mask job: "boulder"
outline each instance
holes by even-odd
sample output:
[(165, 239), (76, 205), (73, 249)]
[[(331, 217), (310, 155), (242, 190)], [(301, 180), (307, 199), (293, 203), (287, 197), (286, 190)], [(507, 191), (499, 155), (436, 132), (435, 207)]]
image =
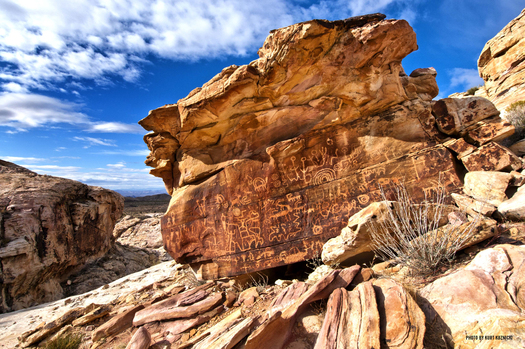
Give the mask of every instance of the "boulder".
[[(442, 322), (448, 330), (456, 347), (467, 348), (512, 348), (523, 347), (525, 335), (525, 318), (524, 314), (525, 300), (524, 286), (525, 246), (503, 245), (481, 251), (467, 267), (439, 279), (426, 286), (421, 290), (420, 295), (425, 301), (426, 305), (422, 307), (429, 324)], [(435, 331), (432, 327), (427, 331)]]
[(340, 235), (327, 241), (323, 246), (322, 259), (324, 264), (331, 265), (343, 262), (352, 257), (364, 252), (369, 252), (373, 250), (371, 245), (372, 243), (370, 230), (372, 224), (377, 225), (382, 221), (390, 219), (386, 205), (393, 206), (394, 202), (380, 201), (371, 204), (367, 207), (357, 213), (350, 218), (347, 226), (343, 228)]
[(380, 342), (386, 344), (388, 348), (403, 348), (410, 349), (423, 348), (423, 340), (425, 333), (425, 315), (410, 294), (399, 284), (391, 279), (384, 278), (373, 281), (373, 286), (375, 291), (380, 321)]
[(326, 315), (315, 346), (316, 349), (329, 348), (329, 349), (348, 348), (380, 348), (380, 316), (377, 305), (375, 292), (371, 282), (365, 282), (357, 286), (351, 293), (342, 288), (336, 289), (332, 294), (328, 302)]
[(436, 101), (432, 106), (432, 113), (435, 117), (436, 123), (440, 131), (448, 135), (461, 135), (467, 127), (472, 125), (477, 122), (492, 116), (498, 116), (499, 112), (489, 100), (481, 97), (467, 97), (463, 98), (447, 98)]
[(493, 102), (500, 111), (505, 111), (506, 108), (516, 101), (525, 100), (525, 61), (522, 56), (525, 49), (525, 10), (509, 23), (493, 38), (486, 43), (478, 60), (478, 67), (479, 73), (485, 82), (482, 92)]
[(452, 193), (451, 195), (453, 199), (462, 212), (466, 212), (471, 213), (476, 212), (486, 216), (491, 216), (495, 212), (497, 208), (493, 205), (486, 202), (482, 202), (474, 199), (465, 195), (460, 194), (456, 193)]
[(507, 148), (497, 143), (491, 142), (477, 149), (477, 150), (466, 156), (461, 159), (468, 171), (505, 171), (518, 170), (523, 167), (523, 162), (511, 151)]
[(217, 278), (241, 274), (306, 260), (318, 255), (325, 241), (340, 234), (349, 217), (381, 197), (377, 186), (403, 180), (414, 193), (415, 200), (421, 200), (441, 175), (449, 192), (462, 185), (455, 171), (453, 155), (437, 141), (438, 130), (431, 112), (431, 101), (438, 93), (434, 68), (420, 69), (406, 76), (400, 63), (405, 56), (417, 48), (415, 33), (405, 20), (384, 20), (384, 15), (377, 14), (336, 21), (313, 20), (272, 31), (259, 51), (259, 58), (247, 65), (227, 67), (207, 83), (176, 103), (152, 111), (140, 124), (151, 132), (145, 139), (151, 152), (146, 162), (153, 167), (152, 174), (163, 178), (172, 199), (167, 213), (162, 219), (162, 231), (165, 248), (178, 262), (191, 263), (203, 278)]
[(61, 285), (73, 271), (81, 269), (83, 265), (104, 255), (114, 244), (112, 233), (117, 219), (121, 216), (123, 208), (123, 197), (117, 193), (98, 187), (93, 187), (71, 180), (55, 177), (40, 175), (16, 165), (0, 160), (0, 228), (1, 297), (0, 312), (15, 310), (64, 297)]
[(514, 154), (521, 157), (525, 156), (525, 139), (522, 140), (515, 143), (511, 146), (509, 148)]
[(147, 329), (144, 327), (140, 327), (135, 333), (126, 347), (126, 349), (146, 349), (150, 347), (151, 341), (151, 336)]
[(477, 200), (483, 202), (496, 206), (508, 199), (505, 193), (510, 182), (513, 177), (510, 173), (497, 172), (493, 171), (473, 171), (475, 172), (470, 172), (465, 175), (464, 184), (464, 193)]
[(504, 201), (498, 205), (498, 211), (505, 217), (512, 220), (525, 221), (525, 186), (521, 186), (517, 191), (509, 200)]

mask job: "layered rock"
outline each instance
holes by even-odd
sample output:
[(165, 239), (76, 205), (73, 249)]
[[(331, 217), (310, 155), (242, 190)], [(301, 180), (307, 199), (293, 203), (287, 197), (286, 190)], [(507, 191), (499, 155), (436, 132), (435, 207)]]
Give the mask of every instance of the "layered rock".
[(0, 311), (4, 312), (23, 308), (28, 306), (61, 298), (64, 294), (60, 284), (68, 275), (88, 262), (104, 255), (111, 247), (114, 242), (112, 234), (116, 221), (123, 211), (123, 198), (115, 192), (98, 187), (91, 187), (75, 181), (54, 177), (40, 175), (16, 165), (0, 160), (0, 257), (2, 290)]
[[(151, 152), (146, 163), (154, 168), (151, 173), (162, 178), (172, 198), (168, 211), (162, 220), (162, 232), (166, 250), (179, 262), (192, 263), (205, 279), (240, 274), (305, 260), (319, 254), (324, 242), (340, 233), (350, 216), (381, 198), (379, 187), (403, 181), (417, 202), (441, 180), (448, 191), (454, 191), (462, 185), (455, 168), (457, 145), (449, 145), (447, 137), (465, 137), (472, 147), (469, 154), (477, 150), (477, 146), (499, 139), (512, 132), (512, 126), (502, 123), (494, 106), (487, 101), (479, 98), (455, 104), (454, 131), (443, 133), (453, 112), (451, 108), (432, 109), (431, 101), (438, 93), (434, 68), (418, 69), (406, 76), (400, 61), (417, 47), (415, 33), (404, 20), (383, 20), (384, 16), (377, 14), (333, 22), (315, 20), (272, 31), (259, 52), (260, 58), (243, 67), (231, 66), (178, 102), (152, 111), (140, 124), (152, 132), (144, 137)], [(520, 167), (516, 164), (497, 164), (501, 166)], [(492, 121), (480, 125), (487, 118)], [(486, 158), (497, 156), (491, 153)]]
[(428, 302), (427, 306), (423, 307), (428, 323), (444, 322), (448, 328), (455, 347), (468, 348), (512, 348), (523, 347), (525, 331), (525, 318), (524, 314), (525, 300), (524, 286), (525, 246), (502, 245), (480, 252), (467, 267), (441, 278), (426, 286), (419, 294)]
[(493, 38), (486, 43), (478, 60), (478, 68), (480, 75), (485, 82), (484, 87), (480, 91), (480, 95), (485, 96), (494, 103), (499, 110), (503, 111), (513, 103), (521, 100), (525, 100), (525, 57), (523, 53), (525, 50), (525, 10), (513, 20), (509, 23)]

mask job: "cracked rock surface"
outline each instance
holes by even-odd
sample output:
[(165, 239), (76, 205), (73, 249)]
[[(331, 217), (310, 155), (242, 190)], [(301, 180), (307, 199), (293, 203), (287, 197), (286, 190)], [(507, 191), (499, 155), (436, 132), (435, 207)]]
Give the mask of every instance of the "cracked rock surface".
[(86, 263), (104, 255), (114, 243), (113, 228), (123, 209), (123, 196), (110, 190), (86, 185), (76, 181), (38, 174), (11, 163), (0, 160), (0, 275), (1, 283), (0, 312), (16, 310), (63, 297), (63, 290), (59, 282)]

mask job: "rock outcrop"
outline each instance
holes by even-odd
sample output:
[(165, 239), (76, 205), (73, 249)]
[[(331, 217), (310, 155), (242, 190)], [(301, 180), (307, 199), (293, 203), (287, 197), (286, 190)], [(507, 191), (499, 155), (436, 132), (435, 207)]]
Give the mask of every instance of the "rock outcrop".
[(525, 346), (525, 297), (524, 286), (525, 246), (501, 245), (481, 252), (466, 267), (437, 280), (423, 288), (420, 294), (428, 303), (423, 309), (428, 323), (442, 322), (446, 325), (456, 347), (467, 348), (516, 348)]
[(478, 60), (478, 69), (481, 76), (485, 82), (484, 86), (476, 94), (486, 97), (493, 102), (500, 111), (503, 111), (514, 102), (525, 100), (525, 10), (523, 10), (520, 15), (509, 23), (493, 38), (486, 43)]
[(152, 111), (140, 124), (151, 132), (144, 137), (151, 151), (146, 163), (154, 168), (150, 173), (162, 178), (172, 198), (168, 211), (161, 221), (165, 247), (178, 262), (191, 263), (205, 279), (251, 272), (305, 260), (319, 254), (324, 242), (338, 235), (350, 216), (381, 198), (378, 186), (403, 181), (417, 202), (441, 180), (449, 192), (458, 190), (462, 183), (455, 167), (458, 156), (470, 168), (478, 168), (483, 158), (493, 167), (518, 169), (522, 163), (511, 156), (496, 161), (506, 150), (493, 143), (513, 132), (512, 126), (499, 120), (498, 112), (490, 102), (478, 97), (456, 102), (445, 100), (432, 105), (432, 98), (438, 94), (434, 68), (418, 69), (406, 76), (400, 61), (417, 47), (415, 33), (405, 20), (384, 20), (384, 15), (376, 14), (332, 22), (315, 20), (272, 31), (259, 52), (260, 58), (247, 65), (228, 67), (203, 86), (177, 102)]
[(116, 221), (123, 212), (123, 197), (115, 192), (98, 187), (91, 187), (76, 181), (37, 174), (22, 167), (0, 160), (0, 239), (1, 303), (0, 308), (1, 312), (16, 310), (40, 303), (56, 300), (63, 297), (63, 290), (60, 284), (73, 272), (80, 269), (86, 263), (104, 255), (114, 243), (112, 234)]

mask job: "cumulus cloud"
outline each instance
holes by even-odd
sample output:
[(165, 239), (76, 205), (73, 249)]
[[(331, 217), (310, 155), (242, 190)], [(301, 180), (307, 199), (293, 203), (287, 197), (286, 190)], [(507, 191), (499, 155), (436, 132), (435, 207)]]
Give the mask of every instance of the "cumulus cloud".
[(47, 89), (58, 83), (72, 80), (91, 79), (103, 84), (109, 82), (108, 77), (118, 76), (128, 81), (136, 81), (140, 74), (140, 66), (148, 55), (177, 60), (191, 60), (228, 55), (244, 55), (252, 52), (261, 45), (269, 30), (313, 18), (341, 18), (384, 10), (397, 5), (399, 14), (416, 0), (388, 0), (318, 1), (312, 4), (300, 1), (270, 0), (263, 1), (255, 0), (146, 0), (142, 1), (122, 0), (42, 0), (31, 2), (5, 0), (0, 3), (0, 60), (6, 64), (0, 69), (0, 80), (5, 81), (2, 86), (5, 91), (21, 92), (28, 88)]
[(450, 88), (462, 88), (465, 90), (472, 87), (484, 84), (484, 81), (480, 77), (477, 69), (455, 68), (448, 73), (451, 77), (450, 82)]
[(61, 101), (57, 99), (41, 95), (34, 94), (12, 93), (0, 94), (0, 125), (14, 128), (18, 130), (25, 130), (29, 128), (39, 127), (48, 124), (64, 123), (73, 124), (84, 124), (89, 123), (88, 117), (84, 114), (77, 112), (78, 106), (72, 103)]
[(5, 93), (0, 95), (0, 126), (5, 126), (14, 129), (6, 131), (9, 133), (22, 132), (32, 128), (47, 126), (63, 123), (77, 126), (79, 128), (88, 132), (109, 133), (143, 133), (142, 127), (134, 124), (127, 124), (116, 122), (96, 122), (91, 120), (86, 114), (79, 112), (81, 105), (38, 94), (22, 93)]

